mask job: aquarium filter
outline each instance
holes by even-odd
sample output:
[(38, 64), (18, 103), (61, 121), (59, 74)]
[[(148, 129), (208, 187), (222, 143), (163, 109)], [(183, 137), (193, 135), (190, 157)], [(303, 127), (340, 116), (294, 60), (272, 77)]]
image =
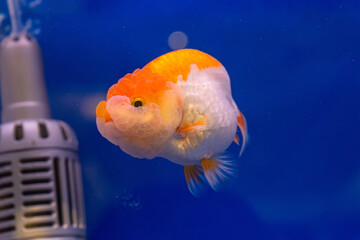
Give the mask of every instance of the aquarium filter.
[(13, 33), (0, 42), (0, 69), (2, 112), (2, 123), (0, 127), (0, 240), (62, 240), (85, 239), (85, 219), (80, 166), (78, 159), (78, 144), (76, 136), (72, 130), (65, 122), (50, 119), (49, 108), (44, 82), (42, 60), (39, 46), (35, 38), (25, 32)]

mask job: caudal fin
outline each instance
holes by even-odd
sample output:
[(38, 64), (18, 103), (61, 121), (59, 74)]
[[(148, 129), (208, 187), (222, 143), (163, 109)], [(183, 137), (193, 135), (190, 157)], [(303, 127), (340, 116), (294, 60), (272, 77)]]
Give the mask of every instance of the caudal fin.
[(217, 191), (223, 182), (228, 178), (232, 176), (236, 175), (234, 162), (230, 159), (223, 155), (219, 155), (219, 156), (212, 158), (205, 158), (201, 159), (201, 163), (204, 173), (206, 179), (211, 187), (216, 191)]
[(184, 172), (187, 185), (189, 190), (195, 197), (199, 196), (203, 187), (203, 180), (202, 182), (203, 175), (203, 171), (201, 166), (199, 165), (193, 165), (189, 166), (184, 166)]
[(236, 166), (233, 160), (225, 155), (218, 155), (211, 158), (204, 158), (200, 160), (201, 165), (184, 166), (185, 178), (190, 192), (196, 197), (200, 195), (206, 187), (206, 180), (210, 186), (213, 190), (217, 191), (221, 185), (223, 183), (230, 177), (236, 176)]

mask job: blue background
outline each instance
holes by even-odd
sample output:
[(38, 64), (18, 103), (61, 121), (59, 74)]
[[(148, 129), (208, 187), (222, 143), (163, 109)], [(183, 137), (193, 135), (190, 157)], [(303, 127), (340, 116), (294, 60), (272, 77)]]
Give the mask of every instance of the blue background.
[[(45, 73), (53, 117), (67, 122), (75, 129), (80, 142), (80, 159), (83, 167), (88, 233), (88, 240), (111, 239), (344, 239), (360, 239), (360, 97), (360, 1), (279, 1), (254, 0), (228, 1), (138, 1), (63, 0), (59, 1), (43, 1), (33, 15), (40, 19), (42, 31), (38, 38), (43, 51)], [(232, 81), (233, 97), (247, 118), (250, 141), (243, 155), (238, 161), (238, 177), (229, 183), (219, 192), (207, 191), (201, 198), (194, 198), (187, 189), (182, 168), (163, 159), (146, 160), (131, 158), (99, 135), (95, 123), (95, 108), (98, 101), (105, 98), (107, 89), (125, 74), (143, 66), (153, 59), (171, 50), (168, 44), (168, 36), (175, 31), (184, 31), (189, 41), (187, 47), (201, 50), (215, 56), (227, 69)], [(233, 144), (229, 151), (236, 155), (239, 149)]]

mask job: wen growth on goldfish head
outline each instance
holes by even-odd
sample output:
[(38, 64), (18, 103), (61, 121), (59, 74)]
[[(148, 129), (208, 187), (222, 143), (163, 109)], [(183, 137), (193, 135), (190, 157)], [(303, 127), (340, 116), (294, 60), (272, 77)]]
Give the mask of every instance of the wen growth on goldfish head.
[(148, 69), (137, 69), (131, 74), (126, 75), (110, 88), (107, 94), (107, 101), (100, 102), (96, 111), (97, 119), (97, 123), (100, 133), (114, 144), (119, 145), (122, 150), (135, 157), (151, 159), (161, 152), (165, 142), (173, 135), (182, 118), (183, 102), (183, 95), (179, 87), (154, 73)]

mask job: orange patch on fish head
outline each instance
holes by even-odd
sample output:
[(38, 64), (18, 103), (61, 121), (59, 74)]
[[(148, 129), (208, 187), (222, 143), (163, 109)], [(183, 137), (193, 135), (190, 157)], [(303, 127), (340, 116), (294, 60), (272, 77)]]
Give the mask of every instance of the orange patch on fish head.
[(107, 96), (107, 101), (112, 97), (117, 95), (121, 96), (125, 96), (129, 98), (131, 104), (136, 107), (145, 105), (149, 103), (158, 103), (160, 97), (162, 93), (168, 89), (167, 81), (163, 78), (155, 74), (151, 71), (147, 70), (143, 70), (137, 69), (131, 74), (126, 75), (118, 81), (118, 83), (113, 85), (109, 90)]

